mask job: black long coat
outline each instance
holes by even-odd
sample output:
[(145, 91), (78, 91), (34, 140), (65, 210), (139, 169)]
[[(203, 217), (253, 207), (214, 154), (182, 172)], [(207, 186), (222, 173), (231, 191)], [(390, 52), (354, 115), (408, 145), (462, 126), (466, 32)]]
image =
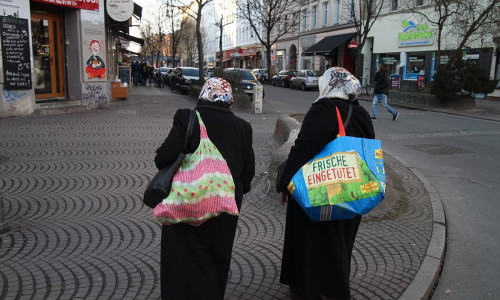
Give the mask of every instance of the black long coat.
[[(200, 299), (223, 299), (229, 271), (233, 243), (237, 225), (238, 217), (226, 214), (222, 214), (197, 227), (181, 223), (162, 227), (161, 256), (161, 287), (162, 299), (185, 300)], [(227, 105), (221, 103), (203, 102), (196, 107), (205, 125), (210, 140), (214, 143), (228, 163), (235, 185), (235, 198), (239, 210), (241, 207), (243, 194), (250, 191), (250, 184), (255, 173), (255, 162), (252, 144), (252, 129), (249, 123), (233, 114)], [(184, 140), (189, 118), (189, 109), (181, 109), (176, 112), (172, 129), (165, 141), (157, 151), (155, 162), (157, 167), (161, 168), (170, 164), (183, 149)], [(195, 151), (200, 141), (200, 131), (197, 119), (188, 146), (189, 153)]]
[[(360, 216), (347, 220), (323, 222), (311, 222), (295, 199), (291, 198), (288, 202), (280, 282), (294, 288), (302, 299), (309, 299), (322, 295), (339, 299), (350, 299), (350, 292), (349, 281), (351, 256), (355, 238), (361, 218)], [(295, 173), (307, 162), (315, 156), (326, 144), (335, 139), (338, 133), (338, 125), (335, 106), (339, 108), (343, 121), (348, 115), (349, 101), (328, 99), (324, 98), (313, 104), (305, 116), (302, 126), (294, 145), (291, 149), (286, 166), (277, 186), (277, 190), (289, 194), (286, 187)], [(369, 138), (375, 138), (373, 126), (368, 112), (355, 99), (352, 103), (352, 114), (346, 130), (346, 135), (351, 136)]]

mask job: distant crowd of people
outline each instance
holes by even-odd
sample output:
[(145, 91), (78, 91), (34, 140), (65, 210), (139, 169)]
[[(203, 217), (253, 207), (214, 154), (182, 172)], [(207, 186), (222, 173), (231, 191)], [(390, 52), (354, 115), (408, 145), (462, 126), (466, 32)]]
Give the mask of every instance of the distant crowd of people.
[(140, 85), (145, 86), (149, 83), (150, 87), (154, 77), (154, 67), (149, 65), (147, 62), (142, 62), (134, 61), (131, 67), (131, 69), (133, 76), (133, 82), (135, 86), (136, 86)]

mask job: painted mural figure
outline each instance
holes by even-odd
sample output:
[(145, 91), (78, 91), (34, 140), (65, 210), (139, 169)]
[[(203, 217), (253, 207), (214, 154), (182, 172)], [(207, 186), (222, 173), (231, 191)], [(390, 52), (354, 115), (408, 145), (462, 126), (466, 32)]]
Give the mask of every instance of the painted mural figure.
[(97, 55), (100, 52), (101, 48), (100, 42), (98, 40), (92, 39), (89, 44), (89, 49), (92, 54), (87, 61), (85, 69), (87, 73), (89, 79), (94, 78), (98, 78), (105, 79), (105, 64), (102, 58)]

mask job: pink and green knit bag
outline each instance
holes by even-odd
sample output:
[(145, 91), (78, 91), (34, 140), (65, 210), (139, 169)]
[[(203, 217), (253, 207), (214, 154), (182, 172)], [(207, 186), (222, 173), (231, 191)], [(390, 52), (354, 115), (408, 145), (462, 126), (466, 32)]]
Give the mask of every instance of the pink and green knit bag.
[(196, 112), (200, 126), (200, 142), (198, 147), (194, 153), (187, 154), (177, 173), (173, 176), (171, 190), (168, 196), (159, 204), (154, 209), (154, 215), (157, 220), (164, 225), (169, 225), (179, 223), (186, 223), (195, 226), (201, 225), (204, 222), (223, 213), (227, 213), (233, 215), (240, 215), (235, 200), (235, 185), (230, 170), (226, 161), (217, 148), (209, 138), (204, 124), (198, 112)]

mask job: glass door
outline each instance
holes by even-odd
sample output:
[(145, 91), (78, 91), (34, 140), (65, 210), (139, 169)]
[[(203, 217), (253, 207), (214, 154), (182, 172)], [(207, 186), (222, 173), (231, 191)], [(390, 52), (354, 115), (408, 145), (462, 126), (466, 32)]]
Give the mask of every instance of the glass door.
[(64, 81), (62, 27), (61, 17), (59, 15), (36, 13), (32, 12), (31, 17), (33, 56), (33, 62), (35, 97), (36, 99), (45, 98), (64, 97)]

